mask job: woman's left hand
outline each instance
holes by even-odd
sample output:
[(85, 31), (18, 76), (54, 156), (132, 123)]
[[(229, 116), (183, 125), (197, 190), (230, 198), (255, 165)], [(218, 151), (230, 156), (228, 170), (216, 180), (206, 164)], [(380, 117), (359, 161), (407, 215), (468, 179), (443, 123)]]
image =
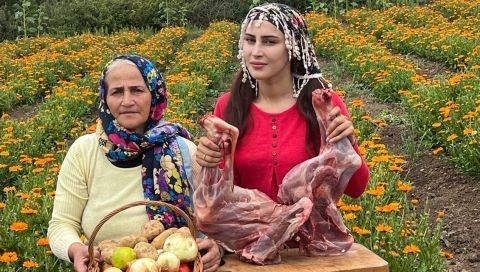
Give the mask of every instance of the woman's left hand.
[(198, 238), (196, 239), (199, 250), (205, 249), (208, 252), (201, 257), (203, 264), (204, 272), (214, 272), (219, 267), (221, 260), (221, 253), (219, 245), (213, 240), (208, 238), (202, 239)]
[(355, 143), (355, 139), (353, 123), (345, 116), (341, 112), (339, 107), (335, 107), (329, 112), (330, 123), (328, 127), (326, 132), (327, 136), (327, 142), (333, 143), (337, 142), (347, 136), (349, 140), (353, 145)]

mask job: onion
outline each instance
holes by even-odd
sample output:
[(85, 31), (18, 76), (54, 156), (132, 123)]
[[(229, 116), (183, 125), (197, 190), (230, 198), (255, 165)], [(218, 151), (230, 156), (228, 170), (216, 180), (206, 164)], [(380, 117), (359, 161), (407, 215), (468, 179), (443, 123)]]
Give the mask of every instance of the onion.
[(180, 262), (189, 262), (195, 260), (198, 253), (198, 247), (196, 242), (194, 238), (189, 234), (181, 232), (175, 232), (168, 237), (165, 241), (163, 249), (168, 252), (175, 254), (180, 260)]
[(157, 260), (157, 264), (159, 265), (160, 269), (161, 272), (176, 272), (179, 270), (180, 262), (179, 258), (174, 254), (170, 252), (164, 252), (159, 255), (159, 256)]

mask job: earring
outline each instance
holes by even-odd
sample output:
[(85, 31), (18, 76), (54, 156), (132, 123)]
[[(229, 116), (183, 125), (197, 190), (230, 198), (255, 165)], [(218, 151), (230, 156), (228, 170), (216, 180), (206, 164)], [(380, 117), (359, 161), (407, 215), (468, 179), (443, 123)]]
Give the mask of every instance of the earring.
[(259, 96), (258, 95), (258, 83), (255, 79), (255, 83), (254, 85), (253, 80), (245, 64), (245, 61), (242, 55), (242, 59), (241, 64), (243, 72), (242, 83), (246, 83), (247, 79), (248, 78), (251, 88), (253, 89), (255, 93), (255, 97)]

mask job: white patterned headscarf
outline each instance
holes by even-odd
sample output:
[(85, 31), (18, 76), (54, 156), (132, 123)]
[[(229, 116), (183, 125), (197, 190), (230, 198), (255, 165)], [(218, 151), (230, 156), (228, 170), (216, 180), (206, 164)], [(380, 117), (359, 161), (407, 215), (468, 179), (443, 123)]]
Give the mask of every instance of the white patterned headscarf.
[(296, 10), (284, 4), (272, 3), (252, 8), (247, 15), (242, 24), (239, 42), (239, 52), (237, 57), (241, 60), (243, 75), (242, 83), (248, 79), (253, 89), (258, 92), (256, 80), (251, 75), (247, 68), (243, 53), (243, 49), (244, 37), (246, 29), (252, 24), (259, 26), (263, 21), (267, 21), (271, 23), (285, 35), (285, 44), (288, 50), (289, 60), (292, 61), (292, 58), (298, 61), (301, 64), (295, 66), (292, 72), (293, 76), (293, 97), (297, 97), (310, 79), (315, 78), (319, 79), (322, 85), (325, 81), (323, 79), (316, 57), (313, 45), (309, 37), (306, 23), (304, 17)]

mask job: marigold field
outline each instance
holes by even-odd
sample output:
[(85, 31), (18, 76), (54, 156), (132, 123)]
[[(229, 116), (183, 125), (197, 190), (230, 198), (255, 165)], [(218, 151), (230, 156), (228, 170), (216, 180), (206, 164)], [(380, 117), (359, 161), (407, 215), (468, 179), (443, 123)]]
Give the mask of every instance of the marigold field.
[[(56, 178), (68, 146), (77, 136), (94, 131), (98, 80), (103, 65), (114, 56), (123, 53), (137, 53), (152, 59), (165, 75), (169, 94), (168, 120), (181, 123), (198, 136), (198, 117), (212, 108), (214, 99), (225, 87), (238, 65), (236, 58), (239, 24), (220, 20), (200, 32), (181, 27), (167, 27), (156, 33), (123, 32), (110, 35), (84, 34), (67, 38), (38, 37), (0, 44), (0, 271), (64, 271), (72, 268), (52, 255), (46, 235), (55, 192)], [(338, 62), (376, 97), (402, 106), (414, 122), (413, 128), (422, 136), (421, 142), (438, 156), (444, 156), (467, 173), (478, 173), (480, 165), (480, 42), (480, 1), (440, 0), (424, 6), (406, 7), (396, 6), (381, 12), (362, 9), (350, 10), (340, 21), (319, 13), (305, 14), (318, 56)], [(415, 183), (399, 178), (407, 158), (391, 153), (383, 142), (378, 131), (389, 123), (365, 114), (363, 100), (350, 96), (348, 91), (336, 89), (338, 93), (345, 96), (354, 121), (361, 151), (371, 169), (371, 179), (366, 192), (358, 199), (342, 198), (338, 205), (344, 220), (357, 241), (387, 260), (391, 271), (445, 271), (445, 259), (455, 258), (451, 252), (442, 250), (440, 243), (443, 212), (419, 209), (417, 200), (408, 195)], [(405, 55), (410, 54), (445, 64), (453, 72), (441, 77), (423, 74)], [(35, 108), (20, 116), (12, 114), (30, 108)], [(433, 225), (428, 222), (432, 216), (437, 218)]]

